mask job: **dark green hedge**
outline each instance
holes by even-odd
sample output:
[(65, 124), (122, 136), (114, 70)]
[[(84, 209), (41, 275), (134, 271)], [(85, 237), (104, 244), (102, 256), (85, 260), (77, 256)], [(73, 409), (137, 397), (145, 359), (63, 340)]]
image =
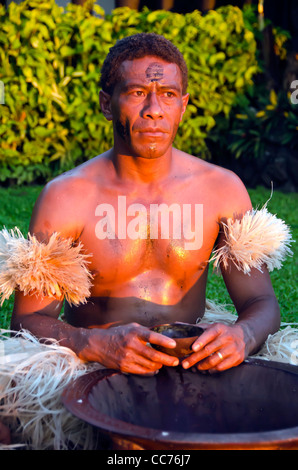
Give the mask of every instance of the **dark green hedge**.
[(190, 104), (177, 136), (175, 145), (187, 152), (204, 157), (206, 150), (205, 137), (215, 124), (215, 116), (221, 113), (228, 115), (236, 95), (252, 82), (253, 75), (257, 72), (256, 45), (253, 33), (245, 27), (241, 10), (230, 5), (204, 15), (197, 11), (183, 15), (162, 10), (137, 12), (128, 8), (115, 9), (111, 15), (106, 15), (101, 7), (91, 2), (84, 7), (69, 4), (66, 10), (56, 5), (54, 1), (25, 0), (18, 5), (11, 3), (8, 9), (0, 7), (0, 79), (5, 85), (5, 104), (0, 104), (0, 181), (13, 180), (19, 183), (36, 181), (40, 177), (45, 180), (82, 162), (110, 148), (112, 144), (112, 129), (101, 113), (98, 98), (100, 69), (107, 52), (117, 39), (142, 31), (162, 34), (176, 44), (184, 55), (189, 68), (189, 84)]

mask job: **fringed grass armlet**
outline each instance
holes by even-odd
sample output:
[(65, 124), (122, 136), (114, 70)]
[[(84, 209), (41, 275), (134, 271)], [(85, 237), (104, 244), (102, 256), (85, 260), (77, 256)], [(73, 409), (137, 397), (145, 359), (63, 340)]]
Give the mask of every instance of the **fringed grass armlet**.
[(26, 295), (49, 296), (61, 301), (65, 298), (71, 304), (77, 305), (86, 301), (90, 294), (91, 282), (91, 275), (87, 267), (89, 255), (82, 253), (82, 243), (75, 245), (73, 239), (64, 239), (54, 232), (47, 243), (39, 242), (35, 236), (29, 234), (26, 240), (19, 229), (9, 231), (5, 229), (0, 231), (0, 289), (1, 305), (17, 289), (21, 291)]
[(293, 254), (289, 246), (293, 241), (289, 228), (284, 221), (267, 211), (266, 206), (259, 210), (251, 210), (245, 213), (242, 219), (228, 219), (226, 223), (222, 223), (222, 228), (225, 240), (223, 245), (214, 251), (210, 261), (214, 261), (214, 267), (218, 268), (221, 263), (224, 268), (227, 268), (229, 262), (233, 262), (237, 269), (242, 271), (246, 274), (250, 274), (251, 269), (255, 268), (262, 272), (262, 266), (265, 264), (270, 272), (275, 268), (280, 269), (286, 257)]

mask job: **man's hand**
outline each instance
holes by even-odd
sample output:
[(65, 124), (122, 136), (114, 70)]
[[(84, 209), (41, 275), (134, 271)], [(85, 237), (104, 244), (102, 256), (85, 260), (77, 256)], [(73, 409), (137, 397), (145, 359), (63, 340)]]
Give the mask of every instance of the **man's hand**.
[(165, 336), (154, 332), (136, 323), (118, 326), (105, 329), (98, 329), (96, 328), (88, 330), (88, 344), (78, 353), (79, 357), (85, 360), (99, 362), (108, 368), (116, 369), (126, 373), (154, 375), (163, 365), (168, 366), (176, 366), (180, 363), (178, 359), (158, 351), (152, 348), (149, 343), (158, 345), (169, 348), (174, 348), (176, 344), (174, 340)]
[(231, 326), (219, 323), (211, 324), (200, 324), (201, 327), (206, 329), (204, 333), (196, 340), (192, 347), (195, 352), (182, 361), (182, 366), (186, 369), (197, 365), (198, 370), (218, 371), (222, 371), (238, 365), (243, 362), (247, 355), (247, 344), (245, 339), (244, 330), (241, 326), (236, 324)]

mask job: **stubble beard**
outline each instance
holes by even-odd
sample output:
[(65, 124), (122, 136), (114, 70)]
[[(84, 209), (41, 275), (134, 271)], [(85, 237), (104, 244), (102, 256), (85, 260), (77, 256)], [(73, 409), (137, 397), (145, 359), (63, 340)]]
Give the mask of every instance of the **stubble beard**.
[(165, 154), (170, 147), (172, 147), (179, 125), (179, 124), (175, 125), (172, 135), (172, 137), (168, 144), (165, 148), (161, 143), (154, 141), (150, 142), (146, 146), (144, 145), (133, 146), (131, 137), (130, 132), (129, 122), (127, 120), (124, 124), (119, 118), (115, 122), (115, 130), (117, 134), (123, 142), (128, 153), (142, 158), (153, 159), (158, 158)]

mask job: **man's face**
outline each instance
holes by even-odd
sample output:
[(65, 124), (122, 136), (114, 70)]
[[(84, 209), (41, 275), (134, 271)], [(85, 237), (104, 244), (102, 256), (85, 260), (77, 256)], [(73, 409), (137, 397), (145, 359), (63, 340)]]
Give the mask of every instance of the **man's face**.
[(120, 70), (121, 79), (115, 88), (110, 101), (111, 119), (113, 119), (115, 144), (121, 152), (145, 158), (156, 158), (165, 154), (171, 147), (188, 101), (188, 94), (182, 95), (182, 78), (180, 68), (175, 63), (168, 63), (157, 57), (147, 56), (141, 59), (129, 60), (122, 63)]

